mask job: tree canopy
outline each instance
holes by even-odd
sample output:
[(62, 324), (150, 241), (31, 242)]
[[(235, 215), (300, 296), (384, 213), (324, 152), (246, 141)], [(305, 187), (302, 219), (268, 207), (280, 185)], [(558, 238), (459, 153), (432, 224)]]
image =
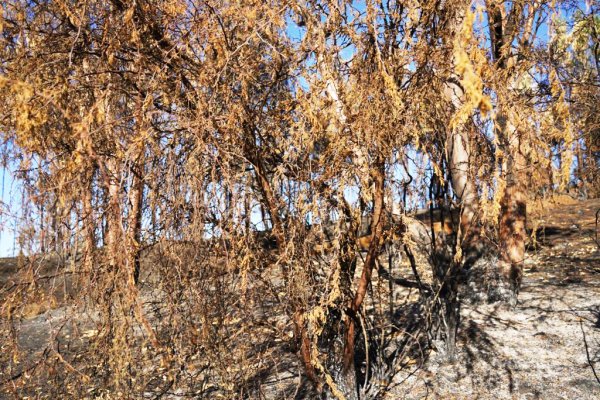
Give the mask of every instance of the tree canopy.
[[(442, 338), (451, 358), (460, 314), (460, 282), (481, 273), (480, 264), (496, 278), (490, 299), (515, 303), (521, 278), (527, 233), (527, 209), (542, 197), (566, 190), (597, 196), (600, 158), (598, 107), (600, 76), (600, 18), (597, 4), (571, 1), (487, 1), (284, 0), (280, 1), (10, 0), (3, 2), (0, 27), (0, 136), (8, 165), (16, 165), (27, 199), (22, 208), (29, 221), (20, 233), (29, 284), (15, 285), (2, 294), (7, 341), (29, 301), (38, 295), (43, 263), (59, 254), (63, 273), (79, 294), (73, 306), (72, 336), (84, 315), (96, 331), (77, 352), (83, 362), (63, 357), (58, 349), (47, 357), (65, 366), (53, 383), (57, 394), (76, 396), (91, 388), (106, 395), (177, 391), (194, 396), (252, 397), (265, 359), (273, 356), (268, 341), (290, 342), (302, 370), (317, 389), (337, 398), (356, 398), (358, 388), (373, 395), (386, 391), (386, 376), (395, 368), (382, 353), (369, 361), (368, 338), (391, 338), (395, 307), (373, 294), (373, 272), (381, 273), (385, 253), (390, 272), (404, 260), (412, 271), (423, 303), (419, 323), (407, 330), (406, 341), (420, 345)], [(425, 284), (416, 270), (425, 262), (432, 274), (431, 284)], [(419, 224), (413, 213), (427, 208), (431, 224)], [(434, 218), (446, 220), (451, 232), (434, 227)], [(16, 355), (6, 365), (19, 372)]]

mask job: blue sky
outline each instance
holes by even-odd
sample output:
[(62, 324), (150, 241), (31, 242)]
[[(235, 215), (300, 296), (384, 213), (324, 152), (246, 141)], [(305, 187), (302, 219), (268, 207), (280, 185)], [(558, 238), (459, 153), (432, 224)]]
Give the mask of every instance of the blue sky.
[(15, 248), (15, 236), (14, 232), (16, 227), (15, 224), (20, 208), (20, 203), (19, 198), (20, 194), (18, 182), (14, 180), (12, 171), (4, 167), (0, 167), (0, 257), (12, 256), (16, 254)]

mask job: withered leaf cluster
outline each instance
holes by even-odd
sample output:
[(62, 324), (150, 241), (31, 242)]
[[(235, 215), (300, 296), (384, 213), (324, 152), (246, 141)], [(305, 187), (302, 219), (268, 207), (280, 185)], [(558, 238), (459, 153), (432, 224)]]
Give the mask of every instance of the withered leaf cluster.
[[(136, 398), (162, 396), (248, 398), (276, 398), (321, 392), (340, 399), (382, 395), (408, 360), (422, 359), (433, 341), (443, 339), (452, 358), (459, 315), (458, 299), (464, 272), (483, 258), (512, 302), (518, 292), (525, 250), (527, 204), (542, 195), (574, 187), (591, 193), (598, 188), (598, 132), (599, 22), (596, 5), (579, 10), (579, 2), (515, 1), (314, 1), (70, 0), (24, 1), (3, 1), (0, 21), (0, 129), (6, 165), (14, 167), (23, 189), (20, 274), (0, 291), (2, 324), (1, 391), (18, 397), (36, 395), (81, 398)], [(395, 295), (396, 285), (419, 290), (410, 322)], [(51, 328), (35, 328), (37, 314), (51, 319)], [(416, 209), (430, 210), (425, 224), (413, 215)], [(44, 336), (43, 344), (30, 342), (35, 329)]]

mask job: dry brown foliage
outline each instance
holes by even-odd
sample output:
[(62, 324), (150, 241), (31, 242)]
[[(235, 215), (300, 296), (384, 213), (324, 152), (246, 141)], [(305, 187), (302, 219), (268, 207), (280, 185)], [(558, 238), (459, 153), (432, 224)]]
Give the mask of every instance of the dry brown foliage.
[[(18, 277), (2, 288), (2, 391), (16, 397), (37, 395), (79, 398), (206, 397), (249, 398), (308, 396), (315, 390), (337, 398), (377, 397), (387, 390), (397, 371), (423, 362), (430, 347), (443, 338), (449, 357), (453, 357), (455, 332), (458, 326), (461, 278), (476, 260), (499, 254), (500, 261), (487, 266), (517, 292), (526, 242), (526, 203), (540, 193), (570, 186), (572, 153), (576, 150), (581, 180), (591, 187), (597, 180), (597, 122), (590, 108), (598, 87), (583, 86), (570, 99), (564, 75), (573, 68), (547, 56), (551, 44), (535, 39), (542, 23), (568, 5), (534, 1), (488, 1), (474, 8), (470, 2), (318, 1), (14, 1), (3, 2), (0, 23), (0, 133), (9, 165), (15, 165), (26, 196)], [(22, 341), (28, 325), (42, 311), (51, 318), (51, 334), (33, 348)], [(430, 217), (419, 223), (413, 211), (431, 207)], [(397, 285), (419, 289), (400, 301)], [(311, 380), (288, 383), (300, 374)], [(587, 72), (586, 79), (598, 78), (598, 71)], [(394, 278), (406, 271), (410, 279)]]

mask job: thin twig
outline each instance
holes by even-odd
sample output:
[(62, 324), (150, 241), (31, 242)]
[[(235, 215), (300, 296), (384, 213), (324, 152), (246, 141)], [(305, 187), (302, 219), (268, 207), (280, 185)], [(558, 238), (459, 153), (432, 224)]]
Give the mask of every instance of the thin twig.
[(580, 320), (580, 327), (582, 332), (585, 349), (586, 353), (586, 357), (589, 365), (591, 368), (595, 378), (600, 385), (600, 379), (595, 369), (593, 360), (591, 358), (589, 351), (589, 347), (587, 341), (585, 332), (583, 327), (583, 323), (581, 319)]

